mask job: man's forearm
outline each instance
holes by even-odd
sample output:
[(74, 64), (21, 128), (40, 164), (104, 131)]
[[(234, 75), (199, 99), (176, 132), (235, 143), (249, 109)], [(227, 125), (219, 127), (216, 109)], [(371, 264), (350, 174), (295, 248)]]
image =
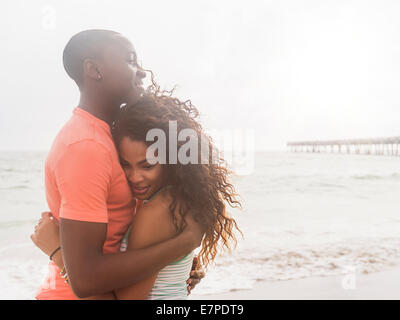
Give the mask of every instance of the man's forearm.
[(129, 251), (122, 253), (103, 255), (95, 255), (87, 259), (78, 276), (75, 280), (70, 278), (71, 286), (79, 297), (86, 297), (100, 294), (131, 285), (157, 272), (170, 263), (176, 260), (181, 256), (191, 251), (195, 246), (189, 237), (184, 234), (180, 234), (174, 238), (169, 240), (146, 248)]

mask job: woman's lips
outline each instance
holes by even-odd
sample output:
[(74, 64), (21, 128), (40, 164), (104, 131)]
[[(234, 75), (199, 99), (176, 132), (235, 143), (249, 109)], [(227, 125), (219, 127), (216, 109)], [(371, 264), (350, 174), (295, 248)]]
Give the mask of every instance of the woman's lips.
[(148, 187), (132, 187), (132, 192), (136, 195), (140, 195), (145, 194), (148, 190), (150, 186), (146, 186)]

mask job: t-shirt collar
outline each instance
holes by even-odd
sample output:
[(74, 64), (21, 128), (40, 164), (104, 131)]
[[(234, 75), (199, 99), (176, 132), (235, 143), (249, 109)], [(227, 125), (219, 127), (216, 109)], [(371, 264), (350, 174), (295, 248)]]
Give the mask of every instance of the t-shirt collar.
[(73, 110), (73, 114), (81, 116), (96, 123), (96, 125), (98, 125), (100, 126), (109, 132), (110, 132), (110, 126), (104, 121), (96, 117), (90, 113), (79, 107), (77, 107)]

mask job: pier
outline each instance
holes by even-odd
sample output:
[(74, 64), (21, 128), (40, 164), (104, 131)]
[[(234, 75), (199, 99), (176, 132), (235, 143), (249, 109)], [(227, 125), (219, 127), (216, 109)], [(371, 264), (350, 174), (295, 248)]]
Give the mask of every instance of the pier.
[(294, 152), (327, 153), (335, 153), (356, 154), (379, 155), (400, 156), (400, 136), (396, 137), (377, 138), (361, 139), (332, 140), (322, 141), (306, 141), (288, 142), (287, 145), (289, 151)]

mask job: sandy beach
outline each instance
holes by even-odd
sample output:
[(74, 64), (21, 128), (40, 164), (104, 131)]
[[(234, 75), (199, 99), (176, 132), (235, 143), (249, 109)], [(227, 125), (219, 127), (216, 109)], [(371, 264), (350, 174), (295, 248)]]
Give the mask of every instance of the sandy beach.
[(342, 275), (338, 276), (316, 277), (296, 280), (278, 281), (270, 282), (264, 281), (258, 282), (254, 289), (250, 290), (240, 290), (222, 294), (204, 295), (199, 295), (194, 292), (189, 299), (194, 300), (208, 299), (213, 300), (274, 300), (278, 299), (301, 300), (369, 300), (373, 299), (384, 300), (400, 300), (400, 263), (398, 265), (379, 272), (368, 274)]

